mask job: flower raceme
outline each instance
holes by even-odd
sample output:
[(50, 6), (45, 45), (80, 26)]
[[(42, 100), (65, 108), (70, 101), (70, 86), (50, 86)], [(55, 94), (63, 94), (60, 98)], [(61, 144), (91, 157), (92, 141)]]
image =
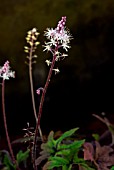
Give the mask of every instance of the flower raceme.
[[(45, 59), (47, 60), (45, 61), (48, 66), (50, 66), (50, 70), (48, 76), (49, 74), (48, 78), (50, 78), (53, 70), (55, 73), (56, 74), (60, 72), (58, 68), (54, 68), (55, 64), (55, 62), (61, 60), (59, 59), (64, 59), (64, 58), (69, 55), (63, 52), (64, 51), (68, 52), (68, 49), (71, 48), (70, 44), (70, 40), (73, 39), (73, 38), (69, 31), (66, 27), (65, 25), (66, 23), (66, 16), (64, 16), (58, 23), (56, 28), (55, 29), (51, 28), (47, 28), (47, 29), (44, 33), (44, 37), (45, 35), (48, 41), (44, 43), (46, 44), (44, 46), (43, 44), (44, 50), (42, 51), (48, 51), (46, 52), (50, 51), (52, 53), (53, 57), (53, 58), (54, 59), (50, 60)], [(40, 89), (37, 89), (36, 93), (39, 94)]]
[[(31, 29), (33, 30), (28, 31), (28, 34), (26, 38), (27, 43), (31, 46), (34, 46), (34, 52), (35, 50), (37, 47), (37, 45), (41, 44), (37, 41), (37, 38), (39, 34), (36, 28)], [(27, 52), (29, 52), (29, 48), (27, 47), (25, 47), (25, 52), (29, 53)]]
[(44, 36), (46, 36), (49, 41), (47, 42), (45, 42), (44, 49), (43, 51), (48, 51), (52, 52), (53, 55), (56, 51), (56, 57), (57, 55), (56, 59), (57, 61), (60, 57), (64, 57), (68, 55), (66, 54), (63, 53), (63, 54), (58, 51), (59, 48), (63, 48), (63, 50), (68, 51), (68, 50), (70, 47), (70, 40), (72, 39), (72, 35), (71, 37), (69, 30), (68, 32), (68, 28), (67, 30), (65, 26), (66, 20), (66, 16), (64, 16), (58, 23), (57, 27), (55, 29), (51, 28), (52, 29), (48, 28), (47, 29), (44, 34)]
[(2, 80), (9, 80), (10, 77), (15, 78), (15, 71), (12, 71), (10, 70), (9, 61), (6, 61), (4, 65), (2, 65), (4, 66), (0, 68), (0, 77), (4, 79)]
[(38, 36), (40, 33), (36, 30), (38, 29), (34, 28), (33, 29), (28, 31), (27, 34), (26, 40), (28, 45), (24, 47), (24, 51), (29, 54), (26, 58), (28, 59), (25, 63), (31, 67), (30, 65), (33, 65), (31, 64), (36, 63), (35, 58), (36, 60), (37, 56), (38, 55), (34, 54), (37, 48), (37, 46), (41, 43), (37, 41)]

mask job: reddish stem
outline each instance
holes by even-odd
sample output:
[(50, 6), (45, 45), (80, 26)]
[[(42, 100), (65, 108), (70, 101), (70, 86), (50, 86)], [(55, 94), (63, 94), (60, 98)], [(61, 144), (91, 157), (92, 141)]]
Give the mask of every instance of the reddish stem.
[[(38, 129), (40, 127), (40, 123), (42, 112), (44, 101), (47, 89), (49, 85), (49, 84), (52, 74), (56, 59), (56, 52), (58, 49), (58, 47), (56, 47), (55, 52), (53, 56), (53, 58), (50, 69), (48, 75), (45, 85), (43, 89), (41, 98), (39, 107), (38, 116), (38, 121), (36, 125), (35, 135), (34, 144), (34, 161), (36, 158), (36, 144), (37, 140), (35, 139), (37, 139)], [(34, 163), (34, 170), (36, 170), (37, 169), (35, 165), (35, 161)]]
[[(33, 49), (33, 45), (31, 46), (30, 50), (29, 57), (29, 77), (30, 83), (31, 93), (32, 101), (34, 116), (37, 124), (37, 120), (38, 121), (36, 112), (35, 101), (33, 88), (33, 84), (32, 71), (32, 59)], [(41, 139), (43, 142), (43, 137), (42, 132), (40, 126), (38, 127)], [(32, 38), (32, 44), (33, 44), (34, 44), (34, 40)]]
[(13, 162), (16, 166), (18, 170), (19, 170), (17, 163), (14, 156), (13, 149), (12, 148), (10, 139), (8, 131), (6, 118), (5, 107), (5, 99), (4, 90), (5, 84), (5, 80), (3, 80), (2, 83), (2, 106), (3, 118), (5, 130), (6, 136), (7, 141), (9, 149), (12, 159)]
[(42, 112), (44, 101), (46, 92), (51, 78), (52, 73), (55, 63), (56, 59), (55, 61), (56, 57), (56, 54), (55, 56), (54, 54), (51, 66), (49, 72), (45, 85), (43, 89), (43, 90), (40, 103), (39, 108), (38, 117), (38, 121), (36, 126), (36, 130), (35, 134), (37, 135), (38, 131), (38, 127), (40, 126), (40, 123)]

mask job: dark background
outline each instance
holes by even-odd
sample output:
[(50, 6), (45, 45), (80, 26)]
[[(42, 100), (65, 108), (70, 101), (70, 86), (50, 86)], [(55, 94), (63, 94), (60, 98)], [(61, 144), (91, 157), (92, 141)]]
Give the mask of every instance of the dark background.
[[(16, 70), (16, 78), (6, 82), (5, 96), (7, 120), (10, 134), (15, 135), (22, 133), (22, 129), (26, 127), (26, 123), (29, 122), (31, 126), (35, 126), (35, 122), (32, 108), (30, 88), (29, 82), (28, 67), (25, 63), (26, 59), (26, 55), (24, 52), (24, 47), (26, 44), (25, 38), (28, 30), (36, 27), (40, 33), (39, 40), (41, 43), (36, 52), (38, 56), (37, 62), (33, 67), (33, 74), (34, 90), (44, 86), (49, 69), (44, 61), (52, 55), (42, 51), (42, 46), (46, 39), (42, 36), (47, 27), (51, 28), (51, 27), (55, 28), (57, 23), (63, 15), (67, 17), (67, 22), (66, 24), (74, 38), (71, 42), (71, 48), (68, 53), (69, 53), (68, 57), (64, 60), (61, 61), (55, 64), (60, 70), (60, 74), (53, 75), (46, 95), (41, 122), (41, 127), (44, 133), (46, 133), (53, 129), (54, 130), (67, 130), (78, 126), (84, 129), (87, 127), (92, 131), (92, 125), (95, 120), (92, 116), (93, 112), (100, 115), (102, 112), (106, 112), (108, 118), (114, 123), (114, 80), (114, 4), (114, 0), (80, 0), (82, 1), (74, 0), (58, 0), (54, 1), (50, 0), (44, 0), (40, 1), (36, 0), (21, 0), (17, 1), (13, 0), (4, 0), (0, 5), (0, 65), (2, 66), (6, 60), (10, 61), (12, 70)], [(1, 109), (0, 120), (0, 136), (5, 135), (4, 131), (2, 113)], [(41, 99), (35, 94), (36, 104), (36, 108), (38, 112), (39, 101)], [(95, 129), (99, 129), (98, 125)]]

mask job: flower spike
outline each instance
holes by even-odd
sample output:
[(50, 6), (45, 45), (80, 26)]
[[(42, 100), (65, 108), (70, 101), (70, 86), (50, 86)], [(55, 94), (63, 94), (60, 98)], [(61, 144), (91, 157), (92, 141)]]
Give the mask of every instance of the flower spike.
[(15, 78), (15, 71), (12, 71), (10, 70), (9, 61), (6, 61), (3, 67), (0, 68), (0, 77), (4, 79), (2, 80), (9, 80), (10, 77)]

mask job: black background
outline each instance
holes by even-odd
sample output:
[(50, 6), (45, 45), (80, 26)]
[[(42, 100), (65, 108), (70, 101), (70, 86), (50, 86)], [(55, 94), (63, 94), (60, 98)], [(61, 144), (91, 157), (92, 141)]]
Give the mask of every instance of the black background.
[[(25, 66), (26, 55), (23, 50), (26, 43), (25, 39), (27, 31), (34, 27), (37, 27), (40, 33), (39, 40), (41, 43), (36, 53), (38, 55), (37, 62), (33, 67), (33, 77), (36, 106), (37, 112), (38, 109), (40, 98), (35, 92), (38, 87), (43, 87), (45, 83), (49, 68), (45, 65), (45, 60), (52, 57), (51, 54), (44, 53), (42, 46), (46, 37), (42, 35), (47, 27), (56, 27), (57, 22), (65, 15), (67, 16), (67, 22), (66, 24), (74, 38), (71, 42), (71, 48), (68, 53), (69, 54), (67, 58), (57, 63), (56, 66), (60, 69), (60, 73), (56, 75), (53, 74), (46, 95), (41, 122), (41, 127), (44, 133), (46, 133), (53, 129), (54, 130), (67, 130), (77, 126), (85, 130), (89, 127), (90, 132), (92, 129), (92, 124), (97, 121), (92, 115), (93, 113), (100, 114), (105, 111), (107, 116), (113, 123), (114, 119), (114, 96), (114, 41), (114, 5), (113, 0), (105, 1), (92, 1), (88, 0), (79, 2), (75, 0), (61, 0), (55, 1), (45, 0), (40, 2), (27, 0), (19, 1), (19, 2), (4, 0), (4, 2), (0, 4), (0, 59), (0, 65), (2, 66), (6, 60), (10, 61), (12, 70), (16, 70), (16, 78), (6, 82), (5, 97), (7, 121), (10, 134), (13, 135), (23, 134), (22, 129), (26, 127), (26, 123), (29, 122), (31, 126), (35, 126), (35, 122), (32, 107), (29, 81), (28, 68), (26, 64)], [(0, 121), (0, 132), (1, 136), (5, 136), (4, 131), (2, 114), (2, 110), (1, 108)], [(94, 128), (97, 130), (101, 124), (99, 122), (99, 126)]]

